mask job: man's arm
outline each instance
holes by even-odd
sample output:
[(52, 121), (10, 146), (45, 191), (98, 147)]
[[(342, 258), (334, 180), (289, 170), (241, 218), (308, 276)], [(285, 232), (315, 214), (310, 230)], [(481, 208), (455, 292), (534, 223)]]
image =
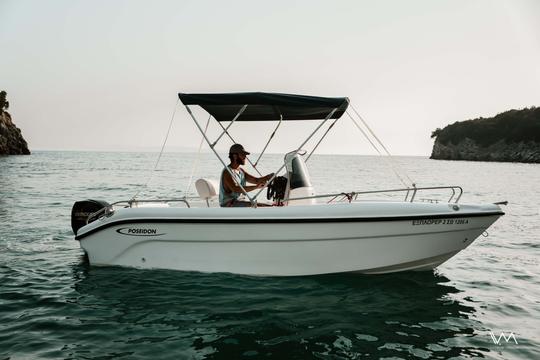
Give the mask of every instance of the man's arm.
[(271, 173), (265, 176), (261, 177), (256, 177), (247, 173), (245, 170), (244, 172), (246, 179), (248, 182), (260, 185), (264, 185), (274, 174), (275, 173)]
[[(225, 171), (223, 175), (223, 182), (224, 188), (227, 193), (234, 192), (243, 193), (242, 188), (238, 185), (236, 183), (233, 179), (231, 175), (228, 171)], [(259, 188), (263, 187), (264, 183), (264, 182), (259, 184), (259, 183), (256, 185), (252, 185), (244, 186), (245, 191), (248, 192), (252, 191)], [(249, 182), (253, 182), (248, 180), (247, 173), (244, 174), (246, 174), (246, 178)]]

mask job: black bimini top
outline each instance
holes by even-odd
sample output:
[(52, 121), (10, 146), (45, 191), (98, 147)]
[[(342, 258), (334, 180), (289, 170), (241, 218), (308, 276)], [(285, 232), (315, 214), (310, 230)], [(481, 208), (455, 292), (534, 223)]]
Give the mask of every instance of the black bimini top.
[(235, 121), (265, 121), (280, 120), (281, 115), (284, 120), (310, 120), (325, 119), (333, 109), (337, 109), (330, 118), (335, 119), (340, 118), (348, 107), (349, 99), (345, 97), (335, 98), (321, 97), (289, 94), (255, 92), (243, 93), (199, 94), (190, 94), (178, 93), (179, 97), (184, 105), (199, 105), (218, 121), (232, 121), (244, 105), (248, 105), (244, 112)]

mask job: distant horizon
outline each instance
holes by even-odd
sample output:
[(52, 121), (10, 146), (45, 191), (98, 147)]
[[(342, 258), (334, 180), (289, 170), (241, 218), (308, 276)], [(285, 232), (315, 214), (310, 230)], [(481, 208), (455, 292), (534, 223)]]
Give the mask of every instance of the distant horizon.
[[(41, 149), (34, 149), (30, 148), (30, 152), (93, 152), (97, 153), (101, 152), (106, 153), (140, 153), (159, 154), (161, 149), (150, 150), (134, 149), (129, 150), (115, 149)], [(388, 155), (371, 154), (339, 153), (321, 153), (315, 152), (313, 156), (321, 155), (326, 156), (350, 156), (373, 157), (388, 157)], [(166, 148), (163, 154), (169, 153), (174, 154), (196, 154), (198, 153), (197, 149), (175, 150), (174, 149), (168, 150)], [(391, 154), (391, 157), (429, 157), (429, 155), (413, 155)], [(265, 152), (264, 155), (283, 155), (287, 152)], [(202, 150), (200, 154), (208, 154), (215, 155), (211, 150)], [(224, 151), (218, 150), (218, 153), (226, 155), (226, 150)], [(252, 152), (251, 155), (258, 155), (261, 153)]]
[[(78, 148), (32, 148), (30, 143), (29, 147), (31, 151), (71, 151), (94, 152), (130, 152), (153, 153), (159, 153), (161, 150), (161, 146), (137, 147), (126, 147), (102, 149), (94, 148)], [(165, 146), (164, 153), (168, 152), (175, 153), (198, 153), (198, 147), (170, 147)], [(522, 110), (528, 108), (540, 107), (536, 105), (531, 105), (520, 108), (509, 109), (497, 112), (491, 115), (477, 116), (479, 117), (460, 120), (456, 122), (474, 120), (480, 118), (491, 118), (502, 113), (513, 110)], [(350, 152), (346, 153), (336, 152), (317, 152), (316, 150), (315, 155), (337, 155), (382, 156), (376, 153), (358, 153)], [(431, 151), (429, 154), (395, 154), (391, 153), (392, 156), (417, 157), (428, 157), (431, 155)], [(201, 153), (213, 153), (211, 149), (208, 148), (208, 144), (204, 143)], [(293, 149), (280, 152), (278, 151), (264, 152), (270, 154), (282, 154)], [(223, 147), (219, 147), (218, 152), (225, 152), (228, 150)], [(440, 127), (442, 128), (454, 123), (450, 123)], [(435, 129), (429, 131), (430, 136)], [(259, 152), (253, 151), (253, 154), (259, 154)], [(201, 135), (199, 139), (203, 139)]]

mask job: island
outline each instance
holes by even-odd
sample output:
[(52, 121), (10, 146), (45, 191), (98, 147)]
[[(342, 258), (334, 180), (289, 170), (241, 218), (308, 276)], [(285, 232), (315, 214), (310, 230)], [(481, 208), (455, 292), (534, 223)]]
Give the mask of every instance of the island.
[(540, 163), (540, 107), (531, 107), (519, 110), (510, 110), (489, 118), (479, 118), (460, 122), (456, 122), (441, 129), (437, 128), (431, 136), (435, 141), (430, 159), (509, 162)]
[(0, 91), (0, 155), (29, 155), (30, 153), (26, 140), (23, 137), (20, 129), (16, 127), (12, 120), (11, 115), (6, 111), (9, 107), (9, 103), (6, 98), (7, 94), (6, 91)]

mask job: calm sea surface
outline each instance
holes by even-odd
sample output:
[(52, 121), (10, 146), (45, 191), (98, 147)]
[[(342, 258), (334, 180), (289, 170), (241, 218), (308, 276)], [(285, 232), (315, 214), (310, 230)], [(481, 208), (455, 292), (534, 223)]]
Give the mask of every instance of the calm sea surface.
[[(435, 358), (540, 359), (540, 165), (527, 164), (435, 161), (420, 157), (396, 157), (395, 161), (419, 186), (460, 185), (466, 190), (460, 203), (509, 201), (505, 215), (488, 230), (489, 236), (481, 237), (468, 248), (433, 272), (362, 276), (337, 275), (289, 278), (276, 278), (108, 267), (98, 268), (88, 266), (70, 228), (70, 210), (74, 201), (88, 198), (103, 199), (111, 202), (130, 198), (147, 179), (157, 157), (154, 153), (36, 152), (30, 156), (0, 157), (0, 360), (9, 359), (286, 359)], [(318, 193), (402, 187), (388, 166), (381, 158), (365, 156), (321, 156), (311, 158), (308, 165)], [(187, 188), (195, 154), (165, 153), (142, 197), (180, 197)], [(195, 170), (196, 177), (209, 176), (216, 178), (222, 166), (210, 154), (203, 154), (201, 163)], [(275, 171), (281, 160), (281, 156), (269, 155), (263, 172)], [(516, 336), (506, 342), (501, 333)]]

